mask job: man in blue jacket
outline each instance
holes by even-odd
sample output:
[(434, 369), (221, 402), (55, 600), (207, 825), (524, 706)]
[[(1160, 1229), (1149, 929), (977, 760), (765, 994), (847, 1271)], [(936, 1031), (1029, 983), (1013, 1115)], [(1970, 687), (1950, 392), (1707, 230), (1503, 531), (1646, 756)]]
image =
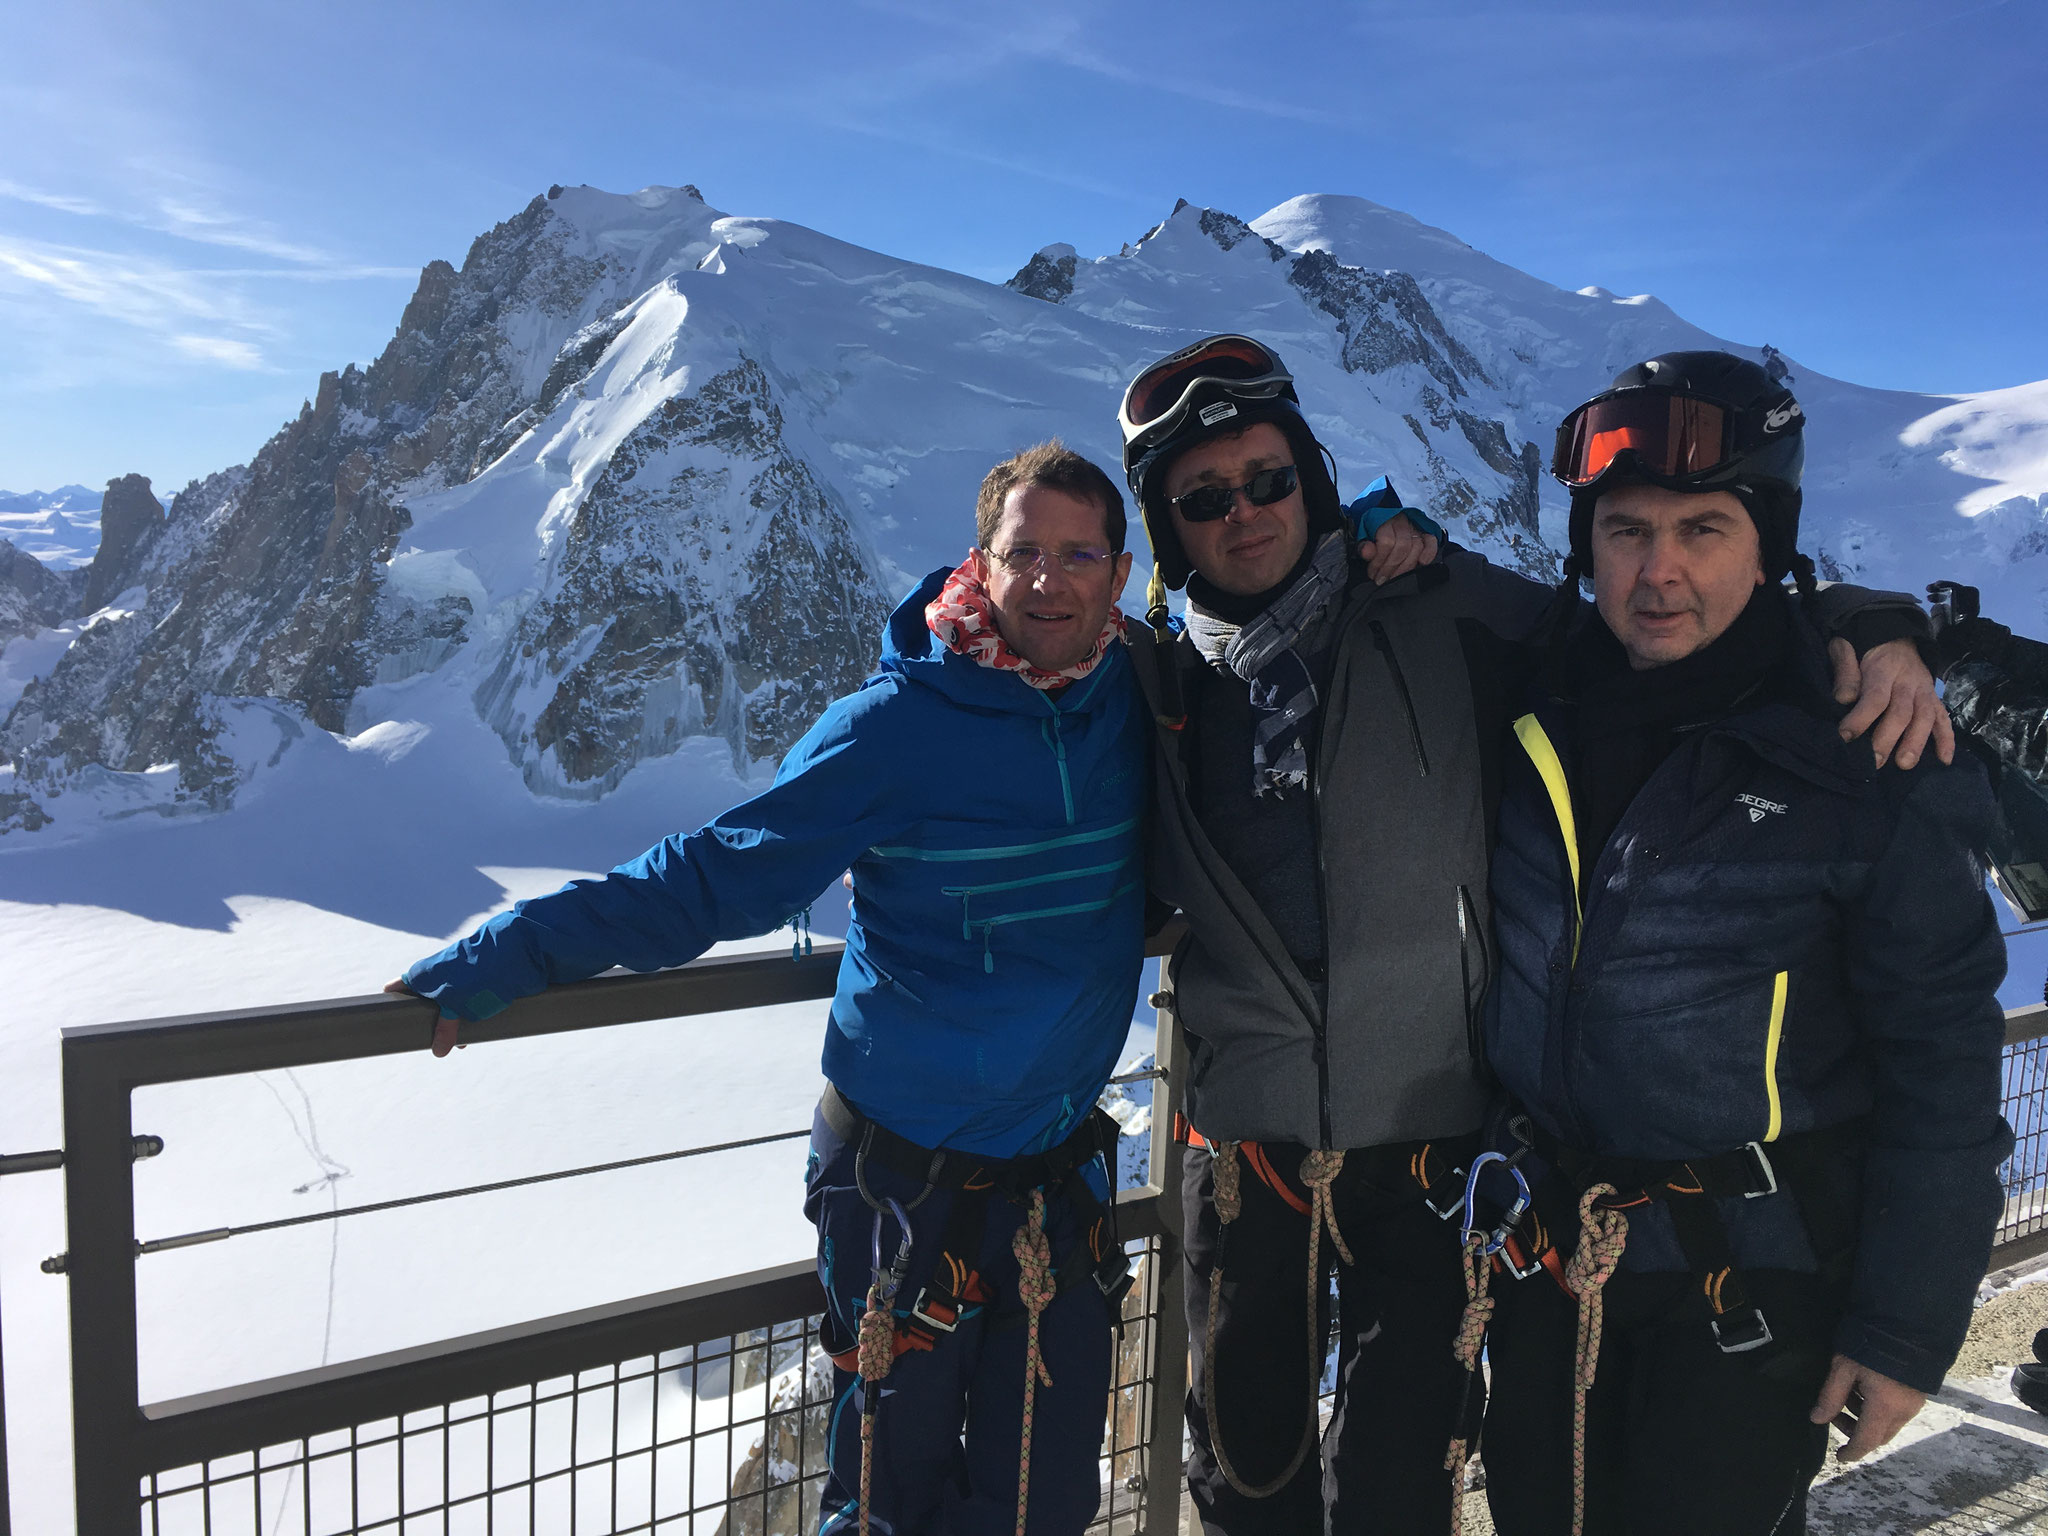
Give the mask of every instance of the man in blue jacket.
[(995, 466), (979, 493), (976, 547), (957, 569), (933, 571), (891, 617), (877, 674), (831, 707), (790, 752), (769, 790), (611, 872), (522, 903), (408, 972), (401, 986), (441, 1005), (436, 1054), (453, 1048), (461, 1021), (484, 1019), (519, 997), (620, 966), (643, 971), (685, 963), (719, 940), (761, 934), (787, 921), (850, 869), (852, 917), (822, 1058), (829, 1085), (814, 1124), (805, 1209), (818, 1228), (826, 1346), (837, 1367), (821, 1531), (1078, 1533), (1094, 1514), (1111, 1360), (1110, 1322), (1127, 1273), (1121, 1249), (1103, 1225), (1107, 1186), (1096, 1162), (1115, 1130), (1094, 1108), (1127, 1033), (1141, 960), (1144, 891), (1139, 842), (1147, 727), (1131, 677), (1117, 601), (1129, 571), (1122, 496), (1099, 467), (1050, 442)]
[(1780, 582), (1789, 570), (1810, 591), (1812, 565), (1796, 552), (1803, 414), (1788, 390), (1755, 364), (1715, 351), (1669, 354), (1627, 370), (1561, 427), (1553, 470), (1572, 490), (1570, 581), (1591, 574), (1597, 612), (1558, 637), (1547, 684), (1512, 728), (1492, 880), (1501, 972), (1486, 1025), (1488, 1060), (1515, 1101), (1510, 1144), (1537, 1197), (1503, 1255), (1530, 1278), (1496, 1284), (1485, 1455), (1495, 1524), (1502, 1534), (1659, 1531), (1738, 1536), (1798, 1530), (1831, 1419), (1846, 1430), (1849, 1461), (1886, 1442), (1937, 1388), (1962, 1342), (2003, 1200), (1996, 1170), (2012, 1144), (2000, 1113), (2002, 947), (1979, 863), (1993, 811), (1975, 763), (1877, 766), (1868, 745), (1841, 740), (1820, 637)]

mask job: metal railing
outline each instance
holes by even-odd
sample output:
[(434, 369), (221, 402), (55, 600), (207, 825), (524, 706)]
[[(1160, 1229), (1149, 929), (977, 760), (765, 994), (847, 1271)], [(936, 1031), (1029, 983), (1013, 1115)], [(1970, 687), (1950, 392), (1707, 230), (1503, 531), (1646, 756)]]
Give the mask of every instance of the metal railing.
[(2035, 1004), (2008, 1012), (2004, 1058), (2004, 1112), (2015, 1133), (2015, 1151), (2001, 1171), (2007, 1197), (2005, 1210), (1994, 1240), (1993, 1267), (2010, 1266), (2048, 1251), (2048, 1005)]
[[(62, 1041), (69, 1251), (45, 1265), (70, 1279), (76, 1510), (79, 1536), (248, 1532), (249, 1536), (346, 1531), (692, 1532), (707, 1536), (770, 1536), (816, 1523), (830, 1389), (815, 1342), (822, 1296), (811, 1260), (169, 1401), (139, 1401), (136, 1266), (147, 1253), (227, 1238), (285, 1222), (137, 1240), (132, 1162), (154, 1148), (133, 1133), (130, 1095), (146, 1086), (419, 1051), (432, 1024), (430, 1003), (379, 997), (64, 1030)], [(1120, 1335), (1097, 1530), (1125, 1533), (1177, 1529), (1186, 1339), (1180, 1292), (1178, 1158), (1169, 1134), (1179, 1074), (1175, 1030), (1160, 1029), (1147, 1184), (1116, 1193), (1118, 1229), (1143, 1252)], [(820, 944), (810, 956), (712, 959), (651, 976), (610, 976), (533, 997), (463, 1032), (469, 1044), (830, 998), (841, 946)]]
[[(420, 1050), (432, 1010), (419, 1000), (382, 997), (69, 1030), (62, 1037), (66, 1150), (0, 1158), (0, 1174), (65, 1168), (70, 1250), (50, 1265), (70, 1278), (77, 1513), (80, 1536), (246, 1531), (271, 1536), (337, 1531), (682, 1531), (748, 1536), (811, 1529), (817, 1515), (830, 1384), (815, 1347), (820, 1295), (810, 1260), (170, 1401), (142, 1404), (137, 1381), (136, 1263), (145, 1252), (250, 1230), (225, 1228), (142, 1244), (136, 1236), (132, 1164), (162, 1149), (131, 1126), (130, 1095), (149, 1085)], [(1178, 1528), (1186, 1348), (1178, 1242), (1179, 1162), (1170, 1129), (1181, 1080), (1178, 1033), (1161, 1013), (1147, 1184), (1117, 1194), (1119, 1225), (1143, 1253), (1118, 1346), (1097, 1529), (1125, 1536)], [(708, 960), (658, 975), (607, 977), (533, 998), (465, 1033), (477, 1043), (827, 998), (834, 988), (837, 945), (808, 956)], [(2005, 1112), (2018, 1132), (1994, 1268), (2048, 1250), (2048, 1007), (2036, 1005), (2007, 1015)], [(0, 1536), (7, 1530), (4, 1420), (0, 1420)]]

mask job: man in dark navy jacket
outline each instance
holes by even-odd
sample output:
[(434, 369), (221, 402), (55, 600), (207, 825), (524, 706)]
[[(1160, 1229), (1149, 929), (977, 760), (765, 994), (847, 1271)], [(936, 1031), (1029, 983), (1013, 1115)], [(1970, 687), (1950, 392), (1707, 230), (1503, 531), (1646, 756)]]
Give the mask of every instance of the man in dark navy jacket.
[(2012, 1143), (1999, 1111), (2003, 952), (1979, 864), (1993, 809), (1974, 762), (1879, 767), (1868, 745), (1843, 741), (1820, 638), (1781, 581), (1789, 571), (1810, 592), (1812, 566), (1796, 553), (1802, 414), (1791, 394), (1754, 364), (1720, 353), (1678, 353), (1636, 366), (1565, 421), (1553, 469), (1572, 490), (1570, 578), (1591, 574), (1597, 613), (1558, 637), (1542, 695), (1513, 727), (1492, 880), (1502, 971), (1486, 1023), (1489, 1060), (1515, 1102), (1509, 1124), (1538, 1197), (1506, 1255), (1532, 1278), (1497, 1285), (1485, 1458), (1496, 1525), (1504, 1536), (1565, 1530), (1742, 1533), (1798, 1530), (1831, 1419), (1849, 1433), (1844, 1460), (1884, 1444), (1939, 1386), (1962, 1341), (2002, 1204), (1997, 1169)]

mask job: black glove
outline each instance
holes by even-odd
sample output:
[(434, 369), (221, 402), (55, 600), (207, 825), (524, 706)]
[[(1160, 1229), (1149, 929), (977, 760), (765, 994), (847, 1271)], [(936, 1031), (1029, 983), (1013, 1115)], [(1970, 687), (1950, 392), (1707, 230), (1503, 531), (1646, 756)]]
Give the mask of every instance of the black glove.
[(1938, 639), (1945, 628), (1959, 621), (1973, 619), (1980, 615), (1980, 594), (1978, 588), (1947, 581), (1936, 581), (1926, 587), (1933, 629)]
[(2005, 650), (2012, 637), (2010, 629), (1980, 617), (1980, 593), (1976, 587), (1940, 580), (1927, 586), (1934, 653), (1938, 664), (1934, 669), (1944, 677), (1951, 668), (1964, 661), (1989, 661), (2002, 666), (2006, 664)]

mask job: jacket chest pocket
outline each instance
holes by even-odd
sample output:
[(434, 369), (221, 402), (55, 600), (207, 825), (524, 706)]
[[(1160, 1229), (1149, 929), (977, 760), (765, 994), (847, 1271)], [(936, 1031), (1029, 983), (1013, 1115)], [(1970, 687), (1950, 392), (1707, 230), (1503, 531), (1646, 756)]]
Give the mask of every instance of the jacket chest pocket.
[(922, 882), (946, 911), (958, 916), (963, 941), (980, 944), (983, 972), (994, 972), (997, 931), (1016, 925), (1066, 920), (1085, 921), (1130, 896), (1140, 885), (1136, 817), (1105, 825), (1079, 828), (1069, 834), (1011, 842), (986, 841), (990, 828), (928, 828), (916, 845), (876, 846), (870, 854)]

